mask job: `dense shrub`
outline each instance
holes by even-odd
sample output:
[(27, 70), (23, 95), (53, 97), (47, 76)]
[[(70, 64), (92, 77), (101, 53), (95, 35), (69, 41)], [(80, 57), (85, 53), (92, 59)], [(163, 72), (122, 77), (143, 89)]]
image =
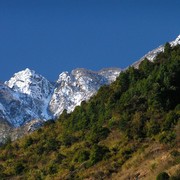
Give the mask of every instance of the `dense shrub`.
[(170, 177), (169, 176), (166, 172), (162, 172), (159, 174), (158, 175), (156, 178), (156, 180), (169, 180)]
[(24, 171), (25, 167), (23, 163), (21, 162), (17, 162), (16, 164), (15, 162), (14, 170), (16, 175), (18, 175), (22, 173)]
[(79, 150), (79, 152), (78, 150), (74, 156), (74, 161), (76, 162), (80, 162), (81, 163), (88, 160), (90, 155), (90, 153), (86, 150)]
[(91, 150), (90, 154), (90, 158), (89, 165), (93, 165), (100, 161), (104, 158), (105, 158), (106, 154), (109, 152), (108, 148), (102, 146), (94, 145)]

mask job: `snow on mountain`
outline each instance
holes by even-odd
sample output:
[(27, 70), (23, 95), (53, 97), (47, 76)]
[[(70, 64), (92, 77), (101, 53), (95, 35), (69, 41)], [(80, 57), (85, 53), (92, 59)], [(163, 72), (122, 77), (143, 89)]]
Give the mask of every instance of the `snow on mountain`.
[(116, 80), (116, 79), (119, 75), (122, 70), (118, 68), (106, 68), (101, 70), (97, 73), (102, 76), (103, 76), (107, 79), (108, 83), (109, 84)]
[(13, 126), (17, 127), (22, 125), (26, 122), (30, 121), (33, 119), (42, 119), (46, 120), (52, 118), (52, 116), (49, 112), (48, 109), (48, 105), (52, 95), (54, 88), (52, 84), (50, 82), (40, 75), (36, 74), (33, 70), (26, 69), (24, 70), (19, 72), (14, 74), (14, 75), (10, 80), (5, 82), (4, 85), (5, 87), (6, 85), (6, 89), (9, 88), (11, 92), (9, 96), (11, 95), (12, 96), (9, 105), (7, 101), (4, 105), (6, 110), (9, 109), (7, 113), (6, 114), (7, 119)]
[(180, 44), (180, 34), (174, 41), (170, 42), (171, 46), (175, 46), (179, 44)]
[(61, 73), (55, 85), (51, 83), (45, 78), (34, 71), (27, 68), (24, 70), (14, 74), (14, 75), (10, 80), (0, 84), (0, 118), (8, 121), (12, 126), (17, 127), (30, 123), (33, 128), (33, 124), (42, 124), (41, 120), (45, 121), (56, 117), (60, 115), (65, 108), (69, 112), (73, 111), (76, 106), (81, 104), (82, 101), (87, 100), (93, 95), (94, 95), (101, 86), (105, 84), (108, 84), (115, 80), (119, 74), (121, 70), (117, 68), (106, 69), (96, 72), (84, 69), (77, 69), (73, 70), (70, 74), (66, 72)]
[(46, 79), (42, 76), (35, 73), (36, 72), (27, 68), (24, 70), (19, 72), (14, 74), (14, 75), (10, 80), (5, 82), (6, 85), (14, 90), (14, 91), (26, 94), (34, 99), (42, 100), (49, 98), (50, 95), (52, 94), (53, 88), (52, 84)]
[[(139, 60), (132, 64), (133, 67), (138, 68), (139, 64), (146, 58), (151, 61), (153, 61), (157, 55), (159, 53), (164, 51), (164, 45), (162, 45), (157, 48), (151, 51), (146, 54)], [(179, 44), (180, 46), (180, 34), (175, 40), (170, 42), (170, 44), (172, 47), (177, 45)]]
[(54, 93), (50, 102), (50, 110), (54, 115), (56, 117), (60, 115), (63, 111), (65, 109), (66, 109), (68, 113), (73, 111), (76, 106), (80, 105), (82, 101), (86, 101), (96, 93), (99, 88), (103, 85), (108, 84), (115, 80), (121, 71), (121, 70), (117, 68), (112, 69), (114, 68), (104, 70), (97, 72), (92, 71), (84, 69), (80, 68), (82, 69), (76, 69), (71, 72), (72, 73), (65, 72), (61, 73), (57, 82), (57, 86), (54, 91)]
[(1, 88), (0, 91), (0, 100), (1, 104), (0, 109), (0, 119), (3, 119), (8, 121), (12, 126), (17, 127), (22, 125), (26, 122), (30, 121), (33, 119), (40, 119), (38, 118), (45, 119), (47, 116), (43, 114), (42, 113), (41, 107), (42, 102), (38, 101), (36, 101), (30, 97), (27, 96), (27, 95), (15, 92), (10, 89), (11, 88), (5, 87), (7, 88)]

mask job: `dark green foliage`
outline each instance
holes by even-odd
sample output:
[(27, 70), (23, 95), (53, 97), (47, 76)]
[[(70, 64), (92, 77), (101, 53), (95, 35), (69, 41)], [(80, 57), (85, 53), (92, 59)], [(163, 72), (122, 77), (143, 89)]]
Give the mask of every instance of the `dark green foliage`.
[(176, 136), (176, 133), (173, 131), (162, 131), (164, 132), (160, 133), (159, 137), (159, 141), (162, 143), (167, 144), (173, 144), (175, 140)]
[(89, 140), (93, 145), (93, 143), (97, 143), (101, 140), (105, 139), (108, 135), (110, 131), (109, 130), (108, 128), (98, 126), (94, 126), (87, 136), (86, 139)]
[(160, 124), (159, 124), (157, 119), (155, 117), (151, 119), (149, 119), (151, 120), (146, 123), (147, 135), (148, 136), (150, 137), (155, 135), (159, 133), (160, 131)]
[(39, 145), (36, 147), (35, 153), (36, 151), (36, 154), (41, 155), (45, 152), (45, 148), (43, 146)]
[(4, 171), (4, 167), (0, 164), (0, 177), (3, 179), (5, 176), (3, 172)]
[(162, 130), (164, 130), (165, 131), (170, 129), (173, 128), (174, 125), (177, 124), (178, 119), (180, 118), (178, 114), (173, 111), (170, 111), (166, 116), (164, 123), (163, 121)]
[(44, 123), (44, 126), (49, 126), (54, 124), (56, 122), (52, 119), (49, 120)]
[(175, 157), (180, 157), (180, 152), (176, 151), (178, 150), (173, 150), (171, 153), (172, 156)]
[(170, 177), (170, 180), (179, 180), (180, 178), (180, 173), (178, 169), (176, 173), (176, 174)]
[(81, 150), (77, 151), (74, 157), (74, 161), (77, 162), (81, 163), (88, 160), (90, 155), (88, 151), (86, 150)]
[(15, 165), (14, 170), (16, 175), (18, 175), (22, 173), (24, 171), (25, 167), (23, 163), (22, 162), (19, 162), (15, 163)]
[(76, 137), (72, 136), (69, 132), (69, 134), (65, 132), (66, 133), (63, 133), (61, 137), (61, 141), (62, 145), (66, 146), (70, 146), (75, 142), (77, 141)]
[(48, 168), (47, 174), (53, 174), (57, 173), (57, 165), (55, 164), (50, 164)]
[(96, 145), (93, 145), (92, 149), (91, 147), (91, 152), (90, 156), (89, 165), (91, 166), (102, 160), (102, 159), (106, 157), (106, 154), (110, 151), (105, 147), (100, 146)]
[(165, 45), (164, 50), (164, 54), (168, 56), (171, 52), (171, 48), (172, 50), (170, 43), (167, 42)]
[(47, 141), (46, 145), (44, 146), (46, 151), (50, 152), (48, 151), (54, 151), (58, 149), (60, 143), (58, 141), (57, 142), (55, 138), (51, 138), (51, 139)]
[(169, 176), (166, 172), (163, 172), (159, 174), (156, 178), (156, 180), (169, 180), (170, 177)]
[(140, 73), (141, 73), (143, 77), (148, 77), (148, 75), (152, 72), (154, 67), (154, 63), (145, 58), (140, 64), (139, 67)]
[(33, 144), (33, 140), (32, 137), (28, 137), (25, 142), (24, 147), (25, 148), (26, 148)]
[(126, 132), (128, 128), (128, 127), (130, 124), (129, 123), (130, 119), (130, 115), (129, 114), (124, 112), (124, 114), (123, 112), (120, 118), (119, 125), (120, 130)]
[(56, 156), (55, 161), (54, 159), (54, 163), (58, 163), (58, 164), (62, 163), (62, 161), (67, 157), (62, 154), (58, 153)]

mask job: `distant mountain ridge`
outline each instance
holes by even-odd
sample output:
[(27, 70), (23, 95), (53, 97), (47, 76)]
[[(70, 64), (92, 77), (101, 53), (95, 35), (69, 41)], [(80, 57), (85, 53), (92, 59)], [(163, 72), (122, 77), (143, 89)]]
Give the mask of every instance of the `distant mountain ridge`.
[(121, 69), (115, 68), (111, 68), (96, 72), (84, 69), (75, 69), (70, 73), (66, 72), (62, 72), (59, 77), (55, 85), (42, 76), (27, 68), (27, 69), (14, 74), (14, 75), (10, 80), (0, 84), (0, 118), (8, 121), (12, 126), (17, 127), (21, 126), (29, 122), (34, 119), (46, 120), (58, 117), (63, 111), (65, 108), (69, 112), (73, 111), (76, 106), (81, 104), (81, 102), (89, 99), (102, 85), (109, 84), (114, 81), (121, 71)]

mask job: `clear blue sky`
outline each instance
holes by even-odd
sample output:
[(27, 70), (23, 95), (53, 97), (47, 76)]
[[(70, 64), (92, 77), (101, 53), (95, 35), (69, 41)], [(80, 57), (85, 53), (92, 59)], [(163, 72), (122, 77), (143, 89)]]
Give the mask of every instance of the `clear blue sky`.
[(93, 70), (97, 70), (108, 67), (117, 67), (124, 68), (131, 64), (137, 60), (150, 50), (168, 41), (175, 39), (180, 32), (180, 0), (89, 0), (0, 0), (0, 81), (8, 80), (14, 73), (24, 69), (27, 67), (34, 70), (48, 79), (54, 81), (57, 79), (59, 74), (63, 71), (70, 71), (75, 68), (82, 67)]

